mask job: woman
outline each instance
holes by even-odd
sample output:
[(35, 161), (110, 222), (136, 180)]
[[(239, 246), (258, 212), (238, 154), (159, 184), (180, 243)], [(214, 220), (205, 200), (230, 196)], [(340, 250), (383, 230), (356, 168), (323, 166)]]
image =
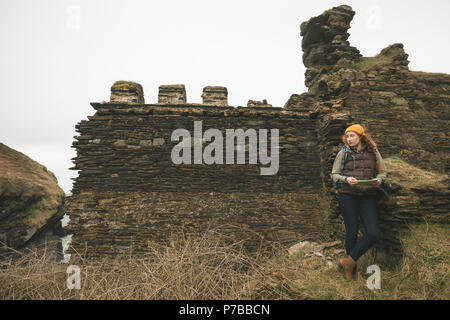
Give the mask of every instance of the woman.
[[(335, 159), (332, 170), (331, 177), (334, 183), (338, 185), (338, 194), (339, 206), (343, 216), (346, 231), (345, 246), (347, 257), (339, 259), (337, 263), (347, 280), (355, 280), (358, 278), (357, 267), (357, 260), (380, 239), (381, 235), (378, 220), (375, 198), (381, 187), (381, 183), (386, 179), (387, 173), (386, 167), (382, 158), (374, 142), (360, 124), (354, 124), (347, 128), (342, 138), (345, 146), (340, 150)], [(358, 214), (361, 218), (365, 232), (363, 237), (357, 239), (358, 229)], [(374, 179), (378, 180), (370, 185), (372, 186), (364, 187), (358, 186), (358, 180)], [(342, 156), (345, 160), (342, 165)]]

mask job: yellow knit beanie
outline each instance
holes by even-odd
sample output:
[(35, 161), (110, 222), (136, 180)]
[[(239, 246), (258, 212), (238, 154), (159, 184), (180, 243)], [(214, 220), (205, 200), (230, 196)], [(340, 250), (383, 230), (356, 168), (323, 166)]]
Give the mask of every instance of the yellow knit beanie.
[(364, 129), (361, 125), (357, 124), (356, 124), (349, 126), (345, 131), (345, 135), (348, 131), (352, 131), (355, 132), (360, 135), (364, 135), (365, 131), (364, 133)]

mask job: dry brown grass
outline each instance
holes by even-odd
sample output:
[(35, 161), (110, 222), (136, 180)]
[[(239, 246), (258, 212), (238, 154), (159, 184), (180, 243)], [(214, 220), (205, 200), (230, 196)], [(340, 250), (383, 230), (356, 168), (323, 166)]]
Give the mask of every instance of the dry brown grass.
[(445, 225), (412, 225), (409, 235), (403, 236), (405, 255), (400, 264), (392, 268), (379, 264), (382, 271), (382, 290), (368, 290), (366, 280), (369, 274), (364, 273), (368, 265), (378, 262), (369, 252), (359, 260), (360, 280), (347, 283), (334, 265), (328, 268), (320, 257), (301, 254), (290, 256), (284, 250), (275, 247), (268, 251), (249, 254), (244, 251), (242, 243), (226, 244), (220, 235), (210, 232), (197, 239), (185, 240), (182, 236), (177, 238), (169, 248), (156, 246), (147, 256), (140, 259), (124, 256), (87, 262), (79, 255), (73, 257), (81, 271), (81, 290), (69, 290), (66, 286), (66, 264), (56, 263), (50, 259), (48, 254), (33, 252), (23, 255), (18, 259), (0, 261), (0, 299), (442, 299), (449, 299), (449, 227)]
[[(262, 282), (265, 286), (264, 297), (287, 299), (342, 299), (346, 300), (401, 299), (427, 300), (431, 299), (446, 300), (450, 298), (449, 283), (450, 271), (449, 267), (450, 259), (450, 232), (448, 225), (434, 224), (425, 224), (410, 225), (410, 231), (402, 236), (402, 244), (405, 254), (399, 264), (393, 265), (386, 261), (380, 261), (376, 256), (376, 250), (371, 250), (358, 261), (359, 280), (350, 282), (344, 280), (343, 275), (337, 271), (335, 266), (329, 268), (324, 265), (320, 258), (314, 256), (308, 257), (301, 255), (290, 257), (284, 254), (279, 254), (263, 266), (266, 281)], [(366, 274), (367, 266), (377, 264), (381, 269), (381, 290), (371, 290), (367, 288), (366, 281), (371, 274)]]
[(66, 284), (66, 269), (68, 265), (54, 262), (51, 256), (43, 252), (34, 251), (23, 255), (18, 259), (0, 262), (1, 269), (0, 278), (0, 299), (188, 299), (251, 299), (252, 290), (248, 287), (254, 270), (258, 270), (258, 264), (266, 259), (257, 253), (250, 255), (244, 251), (242, 243), (226, 244), (222, 236), (211, 231), (196, 239), (184, 239), (183, 235), (172, 238), (172, 246), (164, 247), (157, 245), (143, 257), (139, 259), (128, 256), (119, 256), (114, 259), (106, 258), (86, 261), (83, 254), (75, 254), (70, 261), (79, 266), (81, 273), (81, 290), (68, 290)]

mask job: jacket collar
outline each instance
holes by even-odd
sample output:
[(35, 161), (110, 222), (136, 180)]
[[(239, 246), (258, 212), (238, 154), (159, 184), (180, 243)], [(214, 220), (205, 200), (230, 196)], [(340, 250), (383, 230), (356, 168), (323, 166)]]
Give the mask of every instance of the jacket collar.
[(366, 150), (367, 149), (367, 145), (364, 143), (362, 143), (362, 147), (360, 151), (357, 151), (357, 150), (356, 146), (354, 146), (350, 147), (350, 149), (351, 151), (356, 153), (360, 153)]

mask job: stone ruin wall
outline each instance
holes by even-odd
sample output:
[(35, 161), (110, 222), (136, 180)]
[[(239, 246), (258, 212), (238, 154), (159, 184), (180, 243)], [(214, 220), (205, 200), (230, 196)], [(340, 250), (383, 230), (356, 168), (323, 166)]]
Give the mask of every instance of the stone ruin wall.
[[(163, 93), (169, 86), (160, 86), (159, 97), (164, 97), (164, 103), (152, 104), (138, 104), (133, 102), (142, 99), (129, 96), (129, 103), (123, 103), (123, 98), (117, 98), (116, 86), (124, 86), (122, 81), (112, 86), (111, 103), (91, 103), (97, 113), (76, 125), (79, 135), (73, 145), (78, 152), (73, 169), (80, 170), (73, 187), (73, 194), (69, 200), (71, 222), (69, 227), (74, 235), (74, 244), (78, 252), (85, 244), (93, 255), (101, 253), (116, 253), (121, 249), (126, 252), (144, 252), (151, 241), (167, 242), (171, 232), (182, 230), (187, 235), (201, 234), (205, 229), (219, 227), (221, 231), (247, 241), (249, 247), (259, 245), (261, 237), (268, 241), (292, 242), (307, 234), (319, 233), (321, 206), (317, 191), (321, 189), (320, 167), (314, 121), (305, 113), (278, 108), (258, 107), (230, 107), (223, 104), (223, 96), (217, 98), (217, 105), (185, 104), (185, 92), (183, 86), (170, 86), (170, 94)], [(172, 132), (179, 128), (188, 129), (193, 137), (194, 121), (202, 120), (202, 132), (210, 128), (220, 129), (224, 138), (224, 157), (226, 153), (226, 129), (279, 129), (279, 169), (276, 175), (261, 175), (260, 169), (269, 165), (248, 164), (248, 155), (246, 151), (246, 164), (173, 164), (171, 158), (171, 150), (180, 141), (171, 141)], [(140, 92), (138, 84), (129, 83), (129, 92)], [(210, 98), (209, 103), (216, 103)]]
[[(248, 106), (235, 108), (228, 105), (226, 87), (205, 87), (202, 95), (203, 104), (186, 103), (186, 93), (183, 85), (159, 86), (158, 104), (145, 104), (142, 87), (136, 83), (116, 82), (111, 89), (111, 102), (91, 104), (97, 113), (76, 125), (79, 135), (73, 145), (77, 150), (74, 169), (79, 170), (68, 205), (71, 222), (69, 226), (77, 252), (86, 248), (90, 255), (115, 254), (120, 251), (142, 253), (152, 240), (167, 242), (171, 232), (182, 229), (187, 235), (199, 234), (208, 227), (219, 226), (236, 240), (245, 240), (255, 247), (260, 239), (279, 241), (288, 244), (301, 239), (321, 240), (343, 236), (343, 227), (330, 177), (332, 162), (342, 143), (341, 136), (348, 124), (360, 123), (367, 127), (384, 158), (396, 155), (420, 168), (448, 174), (450, 75), (409, 71), (407, 57), (402, 44), (392, 44), (373, 57), (362, 57), (357, 48), (350, 46), (347, 32), (354, 14), (350, 7), (343, 4), (301, 24), (303, 60), (306, 67), (305, 80), (308, 92), (292, 95), (283, 108), (275, 108), (265, 102), (249, 101)], [(225, 129), (276, 128), (280, 129), (280, 166), (276, 176), (260, 176), (259, 165), (174, 165), (170, 160), (171, 149), (177, 142), (170, 142), (172, 130), (183, 127), (192, 133), (194, 120), (202, 120), (203, 132), (209, 128)], [(394, 185), (390, 191), (397, 194), (380, 207), (381, 225), (384, 238), (378, 246), (398, 251), (400, 246), (396, 232), (403, 221), (418, 221), (428, 215), (448, 224), (448, 215), (440, 208), (448, 206), (448, 194), (423, 193), (411, 195), (396, 190)]]
[[(315, 122), (303, 113), (286, 111), (281, 108), (262, 109), (245, 107), (219, 107), (182, 104), (178, 105), (131, 105), (107, 103), (103, 104), (93, 103), (93, 107), (98, 110), (94, 116), (90, 116), (88, 121), (81, 121), (77, 126), (77, 130), (80, 134), (72, 145), (80, 152), (75, 160), (75, 169), (80, 171), (72, 190), (74, 194), (84, 191), (123, 191), (200, 192), (204, 191), (225, 192), (266, 192), (279, 193), (298, 190), (315, 190), (321, 185), (317, 175), (320, 171), (315, 130)], [(246, 164), (225, 164), (226, 146), (226, 129), (240, 129), (256, 129), (279, 129), (279, 170), (275, 176), (261, 175), (260, 169), (270, 165), (254, 164), (248, 164), (248, 141), (247, 139)], [(223, 154), (224, 164), (172, 164), (171, 151), (180, 141), (171, 141), (171, 134), (175, 129), (182, 128), (190, 131), (194, 141), (194, 121), (201, 121), (203, 134), (207, 129), (214, 128), (219, 129), (223, 135)], [(203, 148), (210, 143), (203, 141)], [(267, 146), (270, 152), (270, 140)], [(192, 147), (191, 160), (194, 152)]]

